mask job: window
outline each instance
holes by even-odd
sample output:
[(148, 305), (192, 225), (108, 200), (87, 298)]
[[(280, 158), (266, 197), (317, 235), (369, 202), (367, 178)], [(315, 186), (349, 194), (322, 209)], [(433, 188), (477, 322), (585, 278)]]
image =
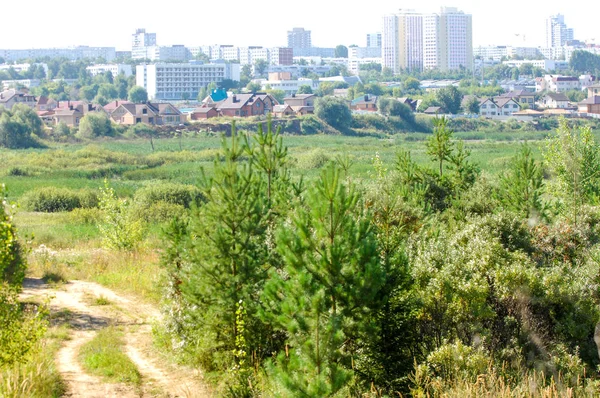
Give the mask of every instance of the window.
[(482, 104), (484, 105), (481, 105), (481, 109), (487, 109), (487, 105), (486, 104)]
[(145, 107), (142, 111), (143, 114), (147, 114), (147, 110)]

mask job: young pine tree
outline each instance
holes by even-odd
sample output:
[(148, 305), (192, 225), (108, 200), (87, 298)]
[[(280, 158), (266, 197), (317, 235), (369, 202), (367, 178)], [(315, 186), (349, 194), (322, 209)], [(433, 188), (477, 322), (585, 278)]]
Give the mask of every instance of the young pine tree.
[(542, 198), (544, 188), (543, 179), (543, 172), (541, 166), (533, 157), (531, 149), (528, 145), (523, 145), (518, 153), (512, 160), (510, 170), (500, 177), (500, 199), (505, 207), (514, 211), (526, 218), (530, 217), (534, 214), (543, 215), (544, 209), (544, 205)]
[(279, 355), (275, 364), (270, 367), (271, 375), (282, 396), (326, 397), (334, 395), (346, 386), (353, 377), (353, 341), (368, 328), (377, 294), (384, 282), (385, 276), (380, 264), (375, 235), (369, 215), (364, 213), (359, 204), (359, 197), (352, 187), (346, 187), (341, 181), (339, 169), (330, 164), (322, 173), (319, 179), (309, 191), (305, 207), (300, 207), (292, 214), (290, 223), (279, 231), (278, 248), (284, 259), (284, 272), (275, 274), (265, 289), (265, 302), (269, 307), (264, 315), (287, 332), (288, 340), (285, 351)]
[(429, 138), (426, 144), (427, 150), (427, 154), (431, 156), (432, 160), (436, 161), (439, 166), (439, 176), (443, 177), (443, 162), (450, 160), (453, 148), (453, 144), (451, 141), (453, 131), (447, 127), (447, 119), (444, 117), (439, 118), (437, 117), (433, 119), (434, 129), (433, 136)]

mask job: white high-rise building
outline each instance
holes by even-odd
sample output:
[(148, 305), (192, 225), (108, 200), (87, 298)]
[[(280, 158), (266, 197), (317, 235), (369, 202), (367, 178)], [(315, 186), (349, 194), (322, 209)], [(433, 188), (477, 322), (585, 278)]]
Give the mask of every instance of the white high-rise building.
[(574, 40), (574, 32), (572, 28), (567, 28), (567, 27), (564, 21), (564, 16), (560, 14), (546, 18), (546, 47), (549, 48), (557, 47), (561, 47), (567, 44), (567, 41)]
[(367, 34), (366, 47), (373, 48), (381, 48), (382, 44), (382, 34), (378, 32), (376, 33)]
[(296, 49), (311, 48), (312, 46), (311, 35), (311, 31), (303, 28), (293, 28), (292, 30), (287, 32), (287, 39), (288, 47)]
[(455, 8), (446, 7), (442, 7), (440, 14), (427, 15), (423, 18), (424, 58), (424, 69), (455, 70), (462, 68), (472, 69), (473, 65), (472, 22), (472, 16), (461, 11)]
[(397, 73), (404, 69), (409, 70), (423, 70), (423, 15), (412, 10), (401, 10), (398, 14), (384, 16), (383, 20), (382, 43), (382, 58), (383, 66), (392, 70)]

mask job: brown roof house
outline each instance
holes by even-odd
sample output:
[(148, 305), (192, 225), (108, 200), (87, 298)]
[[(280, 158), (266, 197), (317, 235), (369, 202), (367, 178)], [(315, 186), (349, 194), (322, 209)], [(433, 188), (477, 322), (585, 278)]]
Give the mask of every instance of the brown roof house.
[(186, 117), (176, 108), (172, 105), (167, 103), (153, 103), (147, 102), (138, 104), (128, 103), (119, 105), (110, 115), (111, 119), (117, 124), (132, 125), (139, 123), (144, 123), (152, 125), (170, 125), (183, 123)]
[(565, 109), (570, 107), (569, 98), (563, 93), (559, 93), (549, 92), (544, 96), (542, 100), (542, 104), (545, 108), (556, 109)]
[(578, 103), (578, 111), (581, 113), (600, 114), (600, 96), (594, 95)]
[(15, 89), (8, 89), (10, 90), (0, 91), (0, 105), (9, 110), (16, 104), (24, 104), (35, 110), (37, 102), (35, 96), (29, 94)]
[(350, 107), (352, 110), (356, 111), (377, 112), (378, 108), (377, 105), (378, 97), (370, 94), (365, 95), (360, 97), (352, 101)]
[(282, 104), (284, 105), (276, 105), (273, 110), (273, 114), (277, 117), (291, 116), (295, 114), (295, 113), (291, 106), (286, 104)]
[(57, 125), (63, 121), (67, 126), (74, 127), (78, 126), (82, 118), (87, 114), (93, 112), (100, 112), (105, 113), (104, 109), (99, 105), (94, 104), (83, 101), (57, 101), (53, 109), (45, 111), (37, 112), (45, 123)]
[(216, 117), (220, 116), (215, 106), (209, 105), (205, 105), (207, 106), (202, 106), (195, 109), (190, 113), (190, 116), (191, 120), (202, 120)]
[(235, 94), (225, 100), (218, 105), (217, 110), (221, 116), (238, 117), (244, 117), (260, 115), (265, 115), (265, 104), (258, 94), (250, 93), (248, 94)]
[(289, 105), (297, 115), (301, 115), (310, 114), (314, 113), (314, 107), (316, 96), (313, 94), (292, 94), (291, 96), (284, 98), (284, 104)]
[(496, 116), (511, 116), (515, 113), (519, 112), (520, 108), (519, 104), (515, 99), (508, 97), (503, 97), (499, 96), (497, 97), (489, 98), (485, 98), (480, 101), (480, 115), (485, 117)]

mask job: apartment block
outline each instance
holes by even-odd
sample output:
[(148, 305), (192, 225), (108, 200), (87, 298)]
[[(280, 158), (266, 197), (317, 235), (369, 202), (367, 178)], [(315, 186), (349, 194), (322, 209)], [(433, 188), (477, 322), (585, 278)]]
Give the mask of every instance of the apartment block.
[(423, 70), (423, 15), (415, 12), (414, 10), (401, 10), (398, 14), (384, 16), (383, 22), (382, 43), (382, 55), (384, 67), (392, 69), (396, 74), (403, 70)]
[(126, 76), (131, 76), (133, 73), (131, 65), (127, 64), (96, 64), (87, 67), (86, 70), (91, 74), (89, 75), (94, 76), (108, 72), (112, 72), (114, 78), (122, 73)]
[(225, 79), (229, 79), (239, 81), (240, 77), (240, 64), (217, 63), (205, 64), (193, 61), (189, 63), (158, 63), (150, 65), (138, 65), (136, 69), (136, 84), (147, 89), (149, 100), (179, 100), (189, 98), (196, 98), (200, 90), (213, 82), (218, 84)]
[(14, 62), (22, 60), (45, 57), (54, 58), (66, 58), (70, 60), (91, 59), (102, 58), (109, 62), (113, 61), (116, 57), (116, 51), (114, 47), (100, 47), (78, 46), (79, 47), (67, 48), (33, 49), (0, 49), (0, 57), (4, 58), (6, 62)]
[(574, 40), (574, 32), (572, 28), (567, 28), (566, 23), (565, 25), (564, 15), (559, 14), (551, 16), (546, 19), (546, 47), (550, 48), (557, 47), (561, 47), (567, 44), (568, 41)]
[(290, 31), (287, 32), (287, 46), (294, 49), (299, 49), (310, 48), (312, 47), (311, 34), (311, 30), (305, 30), (304, 28), (298, 27), (299, 28), (294, 28)]
[[(437, 65), (430, 63), (429, 68), (433, 67), (440, 70), (457, 70), (462, 68), (471, 69), (473, 65), (472, 24), (472, 16), (452, 7), (442, 7), (440, 14), (436, 18), (426, 19), (424, 29), (430, 36), (426, 39), (436, 42), (437, 52)], [(432, 60), (436, 57), (431, 57)]]
[(378, 33), (373, 33), (367, 34), (366, 41), (366, 47), (373, 48), (381, 48), (382, 46), (382, 33), (380, 32), (376, 32)]

